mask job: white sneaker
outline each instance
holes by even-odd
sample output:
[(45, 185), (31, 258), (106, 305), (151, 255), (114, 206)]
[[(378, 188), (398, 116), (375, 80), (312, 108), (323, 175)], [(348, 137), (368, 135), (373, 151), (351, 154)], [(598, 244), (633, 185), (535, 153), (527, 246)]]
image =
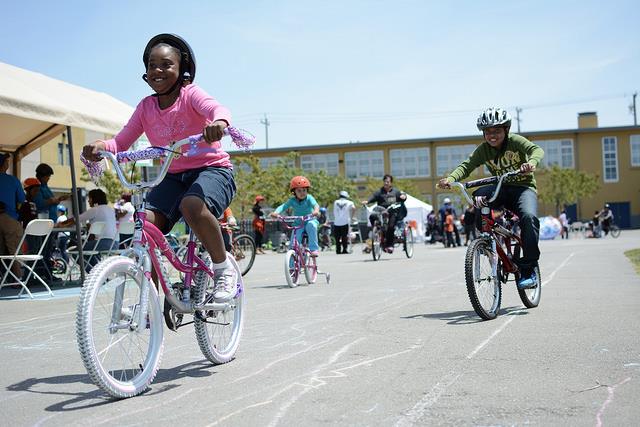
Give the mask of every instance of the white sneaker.
[(214, 300), (218, 302), (225, 302), (234, 298), (237, 294), (237, 273), (234, 267), (228, 267), (227, 269), (214, 270), (214, 285), (215, 289), (214, 294)]

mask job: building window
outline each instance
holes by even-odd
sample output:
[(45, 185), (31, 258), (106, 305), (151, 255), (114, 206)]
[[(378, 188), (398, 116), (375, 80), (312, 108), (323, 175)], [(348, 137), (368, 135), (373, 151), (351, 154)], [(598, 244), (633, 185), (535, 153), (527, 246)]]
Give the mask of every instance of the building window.
[(562, 168), (574, 168), (573, 140), (567, 139), (565, 140), (536, 140), (534, 143), (540, 146), (544, 151), (544, 156), (539, 167), (550, 167), (556, 165)]
[[(279, 156), (277, 157), (261, 157), (259, 160), (261, 169), (267, 169), (273, 166), (280, 164), (278, 163), (285, 159), (284, 158)], [(292, 167), (294, 167), (294, 163), (293, 161), (289, 161), (287, 166)]]
[(640, 135), (631, 135), (630, 138), (631, 166), (636, 167), (640, 167)]
[(365, 177), (382, 178), (384, 174), (384, 162), (383, 151), (379, 150), (374, 151), (369, 151), (349, 152), (345, 153), (345, 173), (347, 178), (352, 179), (357, 179)]
[(390, 150), (391, 175), (399, 178), (430, 177), (430, 158), (428, 148), (424, 147), (425, 148), (405, 149), (394, 149)]
[(605, 137), (602, 139), (603, 161), (604, 182), (618, 182), (618, 170), (617, 147), (617, 137)]
[(69, 147), (68, 144), (60, 143), (58, 143), (58, 164), (63, 165), (68, 165), (70, 164), (68, 151)]
[(328, 154), (323, 154), (303, 155), (300, 157), (301, 167), (305, 172), (317, 172), (321, 170), (325, 171), (330, 176), (338, 176), (338, 153), (330, 153)]
[(453, 171), (462, 161), (466, 160), (475, 149), (477, 145), (470, 144), (465, 145), (451, 146), (444, 146), (436, 147), (436, 159), (437, 175), (441, 177)]

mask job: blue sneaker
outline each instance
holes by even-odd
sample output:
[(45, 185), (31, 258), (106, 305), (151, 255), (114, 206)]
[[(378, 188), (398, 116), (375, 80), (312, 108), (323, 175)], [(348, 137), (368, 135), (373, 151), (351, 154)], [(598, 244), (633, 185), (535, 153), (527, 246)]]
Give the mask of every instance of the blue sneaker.
[(528, 277), (522, 276), (518, 279), (517, 286), (519, 290), (535, 288), (537, 285), (537, 278), (535, 272)]

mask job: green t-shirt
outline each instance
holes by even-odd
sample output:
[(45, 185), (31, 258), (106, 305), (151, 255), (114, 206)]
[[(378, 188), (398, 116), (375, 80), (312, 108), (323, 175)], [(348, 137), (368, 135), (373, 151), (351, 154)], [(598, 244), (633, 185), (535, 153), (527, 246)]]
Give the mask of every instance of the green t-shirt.
[[(522, 136), (517, 134), (510, 134), (499, 149), (494, 148), (485, 141), (477, 147), (467, 160), (463, 162), (450, 173), (447, 178), (449, 182), (460, 181), (466, 178), (478, 167), (482, 165), (486, 165), (492, 175), (496, 176), (501, 175), (507, 172), (519, 170), (521, 164), (528, 163), (537, 167), (544, 155), (543, 149)], [(505, 183), (515, 185), (526, 186), (536, 190), (536, 182), (533, 174), (524, 174), (507, 178)]]

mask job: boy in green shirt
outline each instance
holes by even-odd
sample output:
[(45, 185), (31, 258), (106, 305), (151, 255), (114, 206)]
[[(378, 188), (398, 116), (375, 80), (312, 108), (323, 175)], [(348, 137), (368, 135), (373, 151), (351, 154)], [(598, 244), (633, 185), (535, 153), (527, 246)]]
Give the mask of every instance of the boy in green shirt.
[[(507, 172), (519, 170), (522, 174), (506, 179), (498, 197), (494, 202), (493, 206), (504, 206), (518, 215), (523, 245), (523, 256), (519, 262), (521, 273), (517, 286), (521, 289), (535, 287), (536, 279), (534, 271), (540, 255), (538, 246), (539, 234), (539, 221), (537, 215), (537, 199), (536, 184), (533, 173), (544, 155), (543, 149), (520, 135), (509, 133), (511, 118), (507, 111), (499, 108), (489, 108), (480, 115), (477, 121), (477, 128), (483, 132), (485, 141), (476, 148), (472, 154), (446, 177), (439, 181), (438, 186), (446, 189), (451, 188), (449, 183), (462, 180), (467, 177), (478, 167), (485, 164), (493, 176), (501, 175)], [(495, 184), (479, 188), (473, 193), (475, 197), (492, 195), (495, 189)]]

